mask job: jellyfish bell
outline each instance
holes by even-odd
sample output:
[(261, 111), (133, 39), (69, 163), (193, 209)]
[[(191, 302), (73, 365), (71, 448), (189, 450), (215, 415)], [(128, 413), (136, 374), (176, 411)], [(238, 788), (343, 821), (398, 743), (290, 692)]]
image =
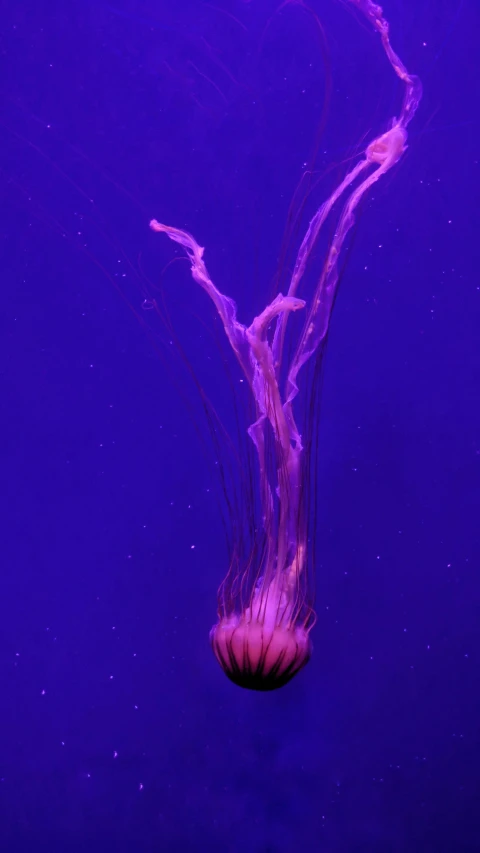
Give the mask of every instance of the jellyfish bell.
[(252, 598), (251, 605), (241, 613), (233, 613), (220, 619), (210, 632), (211, 645), (218, 662), (229, 679), (238, 686), (259, 691), (270, 691), (286, 685), (305, 665), (311, 657), (312, 646), (309, 634), (310, 628), (296, 611), (292, 590), (281, 589), (278, 580), (272, 581), (266, 589), (261, 578)]
[(289, 626), (252, 618), (243, 614), (222, 619), (211, 629), (210, 638), (213, 651), (221, 667), (230, 680), (238, 686), (257, 691), (270, 691), (286, 685), (305, 665), (311, 657), (312, 647), (308, 632), (302, 627)]

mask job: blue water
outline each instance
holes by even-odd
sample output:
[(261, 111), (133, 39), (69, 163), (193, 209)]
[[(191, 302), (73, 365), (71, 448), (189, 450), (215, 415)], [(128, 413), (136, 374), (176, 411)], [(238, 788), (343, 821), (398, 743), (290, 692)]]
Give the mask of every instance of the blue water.
[[(299, 4), (233, 0), (56, 3), (26, 0), (3, 10), (0, 136), (2, 293), (1, 374), (2, 565), (0, 591), (0, 848), (2, 852), (253, 853), (479, 853), (479, 634), (480, 306), (478, 216), (478, 6), (468, 1), (384, 3), (393, 44), (410, 70), (423, 78), (424, 94), (403, 159), (367, 197), (349, 241), (323, 367), (318, 440), (316, 550), (317, 620), (312, 661), (287, 687), (268, 695), (245, 692), (228, 682), (211, 653), (207, 634), (216, 617), (216, 590), (228, 567), (218, 453), (210, 438), (203, 404), (184, 357), (230, 435), (246, 435), (248, 394), (210, 304), (170, 242), (147, 228), (151, 217), (192, 232), (204, 247), (211, 278), (236, 301), (242, 323), (263, 309), (279, 278), (282, 288), (309, 217), (399, 108), (402, 92), (369, 25), (346, 2), (311, 2), (318, 19)], [(309, 276), (312, 287), (323, 255), (319, 250)], [(289, 205), (295, 194), (295, 225), (287, 227)]]

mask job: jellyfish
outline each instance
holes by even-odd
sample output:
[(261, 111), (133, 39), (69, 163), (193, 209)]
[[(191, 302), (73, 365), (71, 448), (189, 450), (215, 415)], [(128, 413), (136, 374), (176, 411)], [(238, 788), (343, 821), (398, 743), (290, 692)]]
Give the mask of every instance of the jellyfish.
[[(309, 467), (295, 413), (295, 401), (299, 393), (298, 376), (305, 364), (322, 348), (327, 335), (339, 278), (339, 258), (358, 206), (367, 191), (397, 163), (407, 148), (407, 129), (421, 98), (420, 79), (410, 73), (391, 46), (388, 23), (380, 6), (368, 0), (349, 0), (367, 19), (379, 35), (390, 66), (404, 85), (404, 96), (399, 115), (391, 120), (389, 128), (369, 143), (360, 159), (313, 215), (296, 257), (287, 293), (279, 293), (248, 326), (238, 320), (235, 302), (214, 284), (205, 265), (204, 250), (189, 232), (151, 220), (152, 231), (163, 233), (181, 246), (190, 262), (192, 277), (210, 297), (222, 322), (229, 343), (248, 382), (257, 415), (248, 430), (256, 452), (263, 544), (241, 567), (234, 557), (218, 593), (218, 620), (209, 633), (215, 657), (230, 680), (241, 687), (267, 692), (287, 684), (310, 660), (312, 649), (310, 633), (315, 620), (307, 529), (305, 477)], [(299, 295), (306, 268), (327, 220), (334, 217), (333, 233), (311, 300)], [(284, 363), (285, 336), (291, 313), (301, 311), (306, 316), (288, 364)], [(274, 449), (273, 479), (267, 457), (271, 445)]]

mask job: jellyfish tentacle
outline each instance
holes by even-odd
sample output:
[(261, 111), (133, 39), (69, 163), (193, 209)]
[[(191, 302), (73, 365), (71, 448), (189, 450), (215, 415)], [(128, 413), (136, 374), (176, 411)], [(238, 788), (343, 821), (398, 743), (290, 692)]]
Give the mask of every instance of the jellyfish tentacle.
[(191, 264), (191, 272), (194, 279), (207, 293), (213, 302), (222, 321), (229, 342), (249, 382), (251, 383), (253, 371), (248, 346), (245, 335), (246, 327), (237, 320), (236, 311), (236, 304), (233, 299), (221, 293), (212, 282), (203, 259), (204, 248), (200, 246), (192, 235), (183, 230), (162, 224), (153, 218), (149, 224), (153, 231), (166, 234), (172, 240), (180, 244), (185, 250)]
[[(362, 160), (349, 172), (327, 200), (318, 209), (309, 224), (306, 234), (298, 251), (288, 291), (288, 296), (295, 296), (304, 274), (309, 259), (319, 238), (322, 227), (337, 201), (346, 189), (366, 167), (366, 163)], [(274, 335), (273, 348), (275, 366), (278, 377), (280, 372), (288, 315), (280, 315), (277, 324)]]
[[(285, 570), (289, 553), (298, 551), (298, 544), (295, 540), (296, 523), (300, 485), (300, 462), (301, 444), (297, 427), (291, 416), (287, 424), (274, 367), (272, 350), (266, 336), (269, 325), (276, 317), (304, 308), (306, 302), (293, 296), (277, 295), (248, 328), (237, 320), (235, 302), (220, 292), (210, 278), (203, 257), (204, 250), (188, 232), (162, 224), (153, 219), (149, 225), (155, 232), (164, 233), (184, 248), (191, 263), (192, 276), (210, 296), (222, 320), (228, 339), (251, 386), (256, 405), (258, 418), (249, 428), (249, 434), (255, 445), (259, 461), (264, 528), (267, 538), (265, 581), (269, 584), (274, 574), (279, 575)], [(274, 518), (272, 493), (266, 473), (264, 424), (267, 419), (271, 425), (277, 445), (277, 494), (279, 501), (280, 516), (277, 525)]]

